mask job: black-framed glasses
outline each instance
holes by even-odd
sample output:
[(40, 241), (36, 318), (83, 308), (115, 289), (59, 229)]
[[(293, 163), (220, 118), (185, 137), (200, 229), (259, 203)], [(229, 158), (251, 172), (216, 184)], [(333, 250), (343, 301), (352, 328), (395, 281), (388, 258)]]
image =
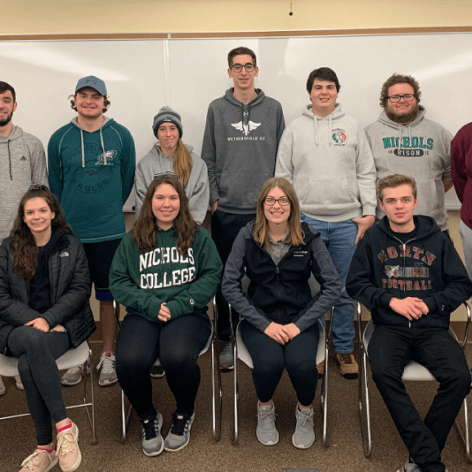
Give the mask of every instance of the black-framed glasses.
[(415, 98), (415, 94), (405, 94), (403, 95), (396, 95), (388, 96), (387, 98), (393, 103), (398, 103), (403, 98), (404, 101), (406, 102), (410, 102), (414, 100)]
[(282, 197), (278, 199), (276, 199), (272, 197), (266, 197), (264, 201), (268, 206), (272, 206), (277, 202), (282, 206), (286, 206), (290, 204), (290, 201), (288, 197)]
[(230, 67), (233, 71), (237, 73), (241, 72), (244, 67), (246, 71), (247, 72), (252, 72), (255, 68), (254, 64), (252, 63), (247, 63), (243, 65), (244, 64), (235, 63), (237, 64), (234, 64)]

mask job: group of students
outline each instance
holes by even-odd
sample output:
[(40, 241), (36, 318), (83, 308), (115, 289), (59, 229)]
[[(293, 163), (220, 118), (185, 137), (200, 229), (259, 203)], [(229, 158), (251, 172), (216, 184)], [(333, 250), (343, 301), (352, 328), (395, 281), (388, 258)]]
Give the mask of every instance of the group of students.
[[(318, 68), (308, 77), (307, 88), (311, 103), (300, 117), (286, 129), (280, 104), (253, 87), (258, 71), (254, 52), (247, 48), (236, 48), (228, 54), (228, 74), (235, 86), (209, 105), (201, 158), (182, 142), (183, 128), (180, 114), (167, 106), (160, 109), (151, 126), (158, 142), (135, 168), (134, 142), (127, 129), (104, 116), (109, 104), (105, 83), (92, 75), (79, 80), (71, 104), (78, 116), (51, 136), (48, 149), (50, 191), (27, 155), (35, 146), (22, 145), (23, 159), (10, 154), (10, 141), (5, 139), (11, 163), (8, 183), (14, 186), (17, 161), (27, 161), (31, 183), (15, 209), (13, 229), (0, 248), (0, 351), (19, 358), (19, 371), (36, 429), (38, 449), (23, 462), (21, 472), (44, 472), (59, 464), (63, 471), (75, 471), (81, 462), (77, 426), (66, 417), (55, 359), (82, 342), (96, 329), (88, 302), (93, 281), (105, 332), (99, 385), (120, 384), (142, 423), (142, 450), (148, 457), (183, 449), (189, 442), (200, 375), (197, 358), (212, 332), (206, 304), (217, 293), (220, 339), (230, 336), (228, 301), (242, 318), (241, 335), (254, 361), (253, 378), (258, 400), (256, 436), (261, 443), (272, 446), (278, 442), (273, 395), (286, 367), (298, 399), (293, 445), (304, 450), (315, 442), (313, 402), (320, 367), (316, 365), (319, 320), (334, 305), (333, 338), (336, 359), (345, 378), (357, 378), (357, 366), (353, 354), (352, 294), (370, 308), (376, 324), (397, 328), (426, 327), (445, 331), (452, 310), (472, 294), (472, 285), (451, 243), (431, 217), (425, 222), (412, 215), (418, 201), (415, 180), (398, 175), (379, 186), (380, 209), (387, 214), (373, 229), (376, 211), (376, 169), (367, 138), (358, 121), (344, 114), (336, 100), (340, 86), (334, 70)], [(435, 405), (434, 416), (414, 426), (430, 439), (431, 455), (425, 454), (416, 435), (407, 445), (411, 456), (401, 471), (444, 472), (439, 456), (449, 429), (435, 423), (442, 410)], [(167, 438), (160, 436), (164, 418), (153, 405), (150, 371), (158, 356), (177, 405)], [(463, 377), (465, 360), (456, 353), (461, 377), (451, 389), (451, 379), (442, 371), (436, 375), (441, 384), (441, 399), (454, 393), (457, 400), (468, 393)], [(10, 89), (0, 89), (0, 100), (12, 95), (10, 104), (0, 101), (0, 131), (9, 127), (12, 135), (11, 118), (17, 104)], [(125, 232), (122, 208), (135, 182), (137, 216), (129, 234)], [(428, 267), (454, 257), (457, 272), (432, 279)], [(124, 305), (127, 311), (117, 336), (116, 353), (112, 354), (116, 328), (112, 307), (113, 299)], [(381, 227), (395, 242), (393, 247), (369, 249)], [(439, 238), (437, 253), (415, 245), (424, 233)], [(386, 399), (402, 378), (386, 383), (381, 371), (374, 378)], [(62, 384), (73, 385), (82, 379), (79, 366), (63, 375)], [(228, 342), (221, 356), (223, 368), (233, 368), (232, 347)], [(201, 226), (210, 204), (212, 238)], [(447, 419), (455, 418), (458, 401), (448, 404)], [(405, 257), (416, 250), (414, 267), (405, 267)], [(313, 275), (321, 289), (312, 295), (309, 280)], [(251, 280), (246, 294), (242, 289), (241, 278), (246, 274)], [(57, 451), (52, 441), (51, 418), (57, 429)], [(403, 266), (389, 263), (400, 250)], [(372, 271), (349, 268), (354, 252), (356, 264)], [(411, 103), (409, 94), (403, 95), (395, 103)], [(406, 348), (402, 362), (416, 355)], [(385, 201), (385, 189), (393, 189), (395, 194)]]

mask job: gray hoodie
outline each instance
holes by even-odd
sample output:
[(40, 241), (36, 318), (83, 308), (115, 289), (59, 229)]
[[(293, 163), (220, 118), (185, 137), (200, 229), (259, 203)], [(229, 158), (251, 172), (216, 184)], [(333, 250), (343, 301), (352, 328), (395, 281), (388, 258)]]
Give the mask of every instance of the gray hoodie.
[[(154, 178), (162, 174), (174, 174), (173, 165), (173, 158), (166, 157), (161, 151), (158, 145), (154, 145), (152, 149), (138, 163), (135, 175), (135, 216), (138, 218), (147, 189)], [(198, 224), (202, 224), (208, 210), (210, 190), (209, 189), (207, 167), (205, 163), (199, 156), (192, 152), (193, 147), (189, 145), (185, 145), (192, 157), (192, 167), (190, 177), (185, 189), (186, 194), (189, 200), (189, 209), (193, 217)]]
[(279, 102), (266, 96), (261, 90), (256, 89), (257, 95), (249, 104), (245, 105), (233, 96), (233, 89), (228, 89), (223, 97), (213, 101), (209, 106), (202, 148), (202, 159), (207, 163), (210, 185), (210, 204), (218, 199), (218, 210), (236, 214), (250, 214), (256, 212), (257, 200), (263, 183), (274, 175), (277, 148), (285, 126), (282, 108)]
[(1, 169), (0, 176), (0, 242), (9, 236), (13, 223), (18, 211), (19, 202), (32, 183), (48, 185), (47, 169), (45, 152), (41, 141), (33, 135), (26, 133), (19, 126), (13, 126), (11, 134), (7, 137), (0, 137), (0, 165)]
[[(420, 105), (418, 114), (412, 123), (405, 125), (401, 125), (389, 119), (383, 110), (377, 121), (364, 129), (366, 133), (374, 158), (377, 171), (377, 179), (396, 173), (407, 175), (415, 178), (418, 190), (418, 205), (415, 210), (415, 214), (433, 217), (442, 231), (447, 230), (447, 213), (445, 205), (445, 193), (442, 178), (451, 178), (450, 145), (452, 138), (452, 134), (442, 126), (435, 122), (425, 118), (426, 109)], [(377, 218), (381, 218), (385, 215), (378, 206), (377, 211)]]
[(376, 175), (374, 161), (364, 132), (358, 120), (344, 114), (338, 102), (333, 112), (325, 118), (313, 114), (311, 104), (304, 108), (302, 116), (296, 119), (288, 126), (283, 135), (279, 146), (275, 176), (285, 178), (293, 184), (300, 202), (301, 213), (311, 218), (328, 222), (339, 222), (375, 214), (376, 202)]

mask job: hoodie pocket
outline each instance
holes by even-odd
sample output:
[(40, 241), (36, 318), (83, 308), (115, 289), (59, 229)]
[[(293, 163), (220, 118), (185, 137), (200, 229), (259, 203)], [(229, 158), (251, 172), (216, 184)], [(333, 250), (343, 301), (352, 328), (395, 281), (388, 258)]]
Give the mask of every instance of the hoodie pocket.
[(356, 200), (350, 188), (349, 187), (347, 179), (343, 178), (337, 181), (315, 178), (308, 179), (304, 179), (298, 187), (304, 188), (299, 193), (300, 203), (304, 204), (320, 206), (331, 206), (337, 204), (342, 204), (351, 203)]

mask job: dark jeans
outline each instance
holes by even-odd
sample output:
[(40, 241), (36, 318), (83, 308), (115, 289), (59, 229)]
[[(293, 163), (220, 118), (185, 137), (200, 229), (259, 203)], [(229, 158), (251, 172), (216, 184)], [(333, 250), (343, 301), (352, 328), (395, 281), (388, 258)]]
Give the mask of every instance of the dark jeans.
[(70, 344), (68, 335), (64, 332), (51, 332), (45, 333), (35, 328), (27, 326), (23, 326), (14, 329), (10, 334), (8, 340), (8, 348), (11, 354), (18, 359), (18, 368), (21, 380), (24, 386), (26, 398), (31, 416), (35, 425), (37, 441), (37, 445), (49, 445), (52, 441), (52, 429), (51, 420), (56, 423), (68, 418), (62, 396), (60, 377), (55, 360), (69, 350)]
[[(423, 472), (444, 472), (445, 467), (441, 460), (441, 453), (450, 430), (465, 398), (470, 389), (470, 375), (464, 354), (460, 346), (445, 329), (421, 329), (378, 326), (373, 333), (368, 349), (369, 358), (373, 377), (396, 426), (412, 458)], [(427, 368), (440, 384), (436, 395), (424, 420), (420, 416), (406, 391), (402, 378), (404, 368), (410, 360), (415, 360)]]
[(127, 314), (122, 322), (118, 335), (116, 347), (116, 367), (119, 383), (141, 420), (156, 413), (152, 400), (152, 384), (149, 370), (158, 356), (162, 366), (166, 372), (166, 376), (169, 387), (175, 397), (179, 413), (193, 414), (195, 399), (198, 391), (200, 380), (200, 371), (197, 361), (199, 354), (205, 345), (211, 333), (211, 327), (210, 320), (199, 315), (184, 315), (166, 323), (159, 323), (151, 321), (139, 315)]
[(316, 323), (290, 341), (284, 346), (256, 328), (244, 319), (241, 323), (241, 334), (244, 342), (252, 358), (254, 366), (252, 373), (253, 380), (259, 401), (266, 402), (272, 399), (285, 367), (286, 368), (300, 404), (304, 406), (310, 406), (315, 396), (318, 374), (316, 366), (316, 357), (319, 340), (319, 332), (318, 323)]
[[(216, 210), (211, 217), (211, 234), (216, 246), (219, 255), (224, 267), (230, 254), (234, 242), (241, 228), (251, 221), (255, 220), (257, 214), (236, 214), (228, 213)], [(229, 340), (230, 335), (229, 316), (229, 308), (228, 303), (222, 294), (220, 288), (216, 294), (216, 300), (218, 311), (218, 338), (225, 341)], [(239, 315), (233, 311), (234, 315), (233, 323), (235, 328), (238, 321)]]

